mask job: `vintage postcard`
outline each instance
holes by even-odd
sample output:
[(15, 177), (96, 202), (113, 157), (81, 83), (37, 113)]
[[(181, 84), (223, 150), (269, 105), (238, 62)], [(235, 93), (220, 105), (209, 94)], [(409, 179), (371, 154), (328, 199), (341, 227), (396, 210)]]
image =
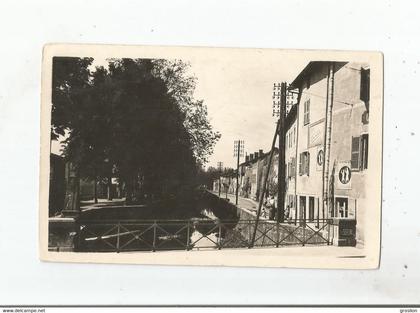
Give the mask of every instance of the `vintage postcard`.
[(383, 55), (377, 52), (182, 47), (51, 44), (44, 47), (42, 75), (40, 205), (40, 258), (45, 261), (194, 265), (363, 269), (378, 269), (380, 257), (383, 96)]

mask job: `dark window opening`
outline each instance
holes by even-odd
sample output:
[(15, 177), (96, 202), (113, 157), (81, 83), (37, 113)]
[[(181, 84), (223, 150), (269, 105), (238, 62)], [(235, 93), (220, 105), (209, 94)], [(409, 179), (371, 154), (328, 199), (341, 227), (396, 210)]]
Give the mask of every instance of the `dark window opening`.
[(304, 196), (300, 196), (299, 200), (300, 216), (301, 221), (300, 224), (303, 225), (305, 224), (306, 216), (306, 197)]
[(314, 197), (309, 197), (309, 221), (314, 221)]
[(366, 103), (368, 103), (370, 98), (370, 69), (363, 69), (362, 67), (361, 72), (361, 78), (360, 95), (360, 99)]
[(367, 169), (368, 167), (368, 134), (363, 134), (361, 137), (360, 150), (361, 148), (360, 154), (361, 158), (360, 159), (360, 169), (363, 170)]

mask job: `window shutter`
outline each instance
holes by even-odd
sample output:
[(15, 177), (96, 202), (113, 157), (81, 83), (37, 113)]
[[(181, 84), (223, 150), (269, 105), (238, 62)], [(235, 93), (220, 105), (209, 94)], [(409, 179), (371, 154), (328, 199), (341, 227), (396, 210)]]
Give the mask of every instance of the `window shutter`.
[(307, 166), (307, 170), (306, 172), (309, 177), (310, 169), (310, 154), (311, 153), (307, 152), (307, 161), (306, 159)]
[(308, 105), (308, 101), (305, 101), (304, 104), (304, 124), (305, 126), (308, 122), (307, 119)]
[(302, 166), (303, 167), (302, 163), (303, 159), (302, 161), (303, 157), (303, 153), (300, 153), (299, 158), (299, 175), (302, 175), (303, 170)]
[(311, 123), (310, 122), (310, 101), (308, 98), (307, 105), (307, 116), (306, 121), (307, 119), (307, 124)]
[(290, 177), (294, 176), (293, 175), (293, 159), (291, 159), (290, 164)]
[(352, 137), (351, 156), (351, 166), (352, 170), (359, 170), (360, 168), (360, 137)]

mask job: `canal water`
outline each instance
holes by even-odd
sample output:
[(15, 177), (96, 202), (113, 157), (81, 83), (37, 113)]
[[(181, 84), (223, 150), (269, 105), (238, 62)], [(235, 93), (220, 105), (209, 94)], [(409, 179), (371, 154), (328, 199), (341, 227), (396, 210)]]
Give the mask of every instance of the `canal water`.
[[(117, 246), (122, 251), (197, 249), (214, 249), (227, 238), (231, 238), (238, 235), (234, 229), (239, 219), (237, 215), (236, 207), (225, 200), (220, 199), (211, 193), (202, 191), (195, 195), (193, 200), (186, 205), (180, 207), (178, 203), (171, 207), (161, 205), (153, 207), (147, 205), (127, 206), (110, 206), (99, 208), (94, 208), (83, 211), (80, 218), (78, 227), (79, 231), (75, 239), (75, 251), (85, 251), (96, 252), (115, 251)], [(220, 221), (224, 222), (221, 227)]]

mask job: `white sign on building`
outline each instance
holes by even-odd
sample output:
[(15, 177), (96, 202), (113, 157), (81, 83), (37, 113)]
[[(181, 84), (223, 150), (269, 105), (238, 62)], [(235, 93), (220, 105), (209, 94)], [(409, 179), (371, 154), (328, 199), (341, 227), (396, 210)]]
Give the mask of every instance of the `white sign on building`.
[(335, 175), (336, 175), (335, 179), (337, 183), (336, 182), (337, 189), (351, 189), (351, 177), (352, 179), (351, 162), (349, 161), (339, 161), (337, 165)]

